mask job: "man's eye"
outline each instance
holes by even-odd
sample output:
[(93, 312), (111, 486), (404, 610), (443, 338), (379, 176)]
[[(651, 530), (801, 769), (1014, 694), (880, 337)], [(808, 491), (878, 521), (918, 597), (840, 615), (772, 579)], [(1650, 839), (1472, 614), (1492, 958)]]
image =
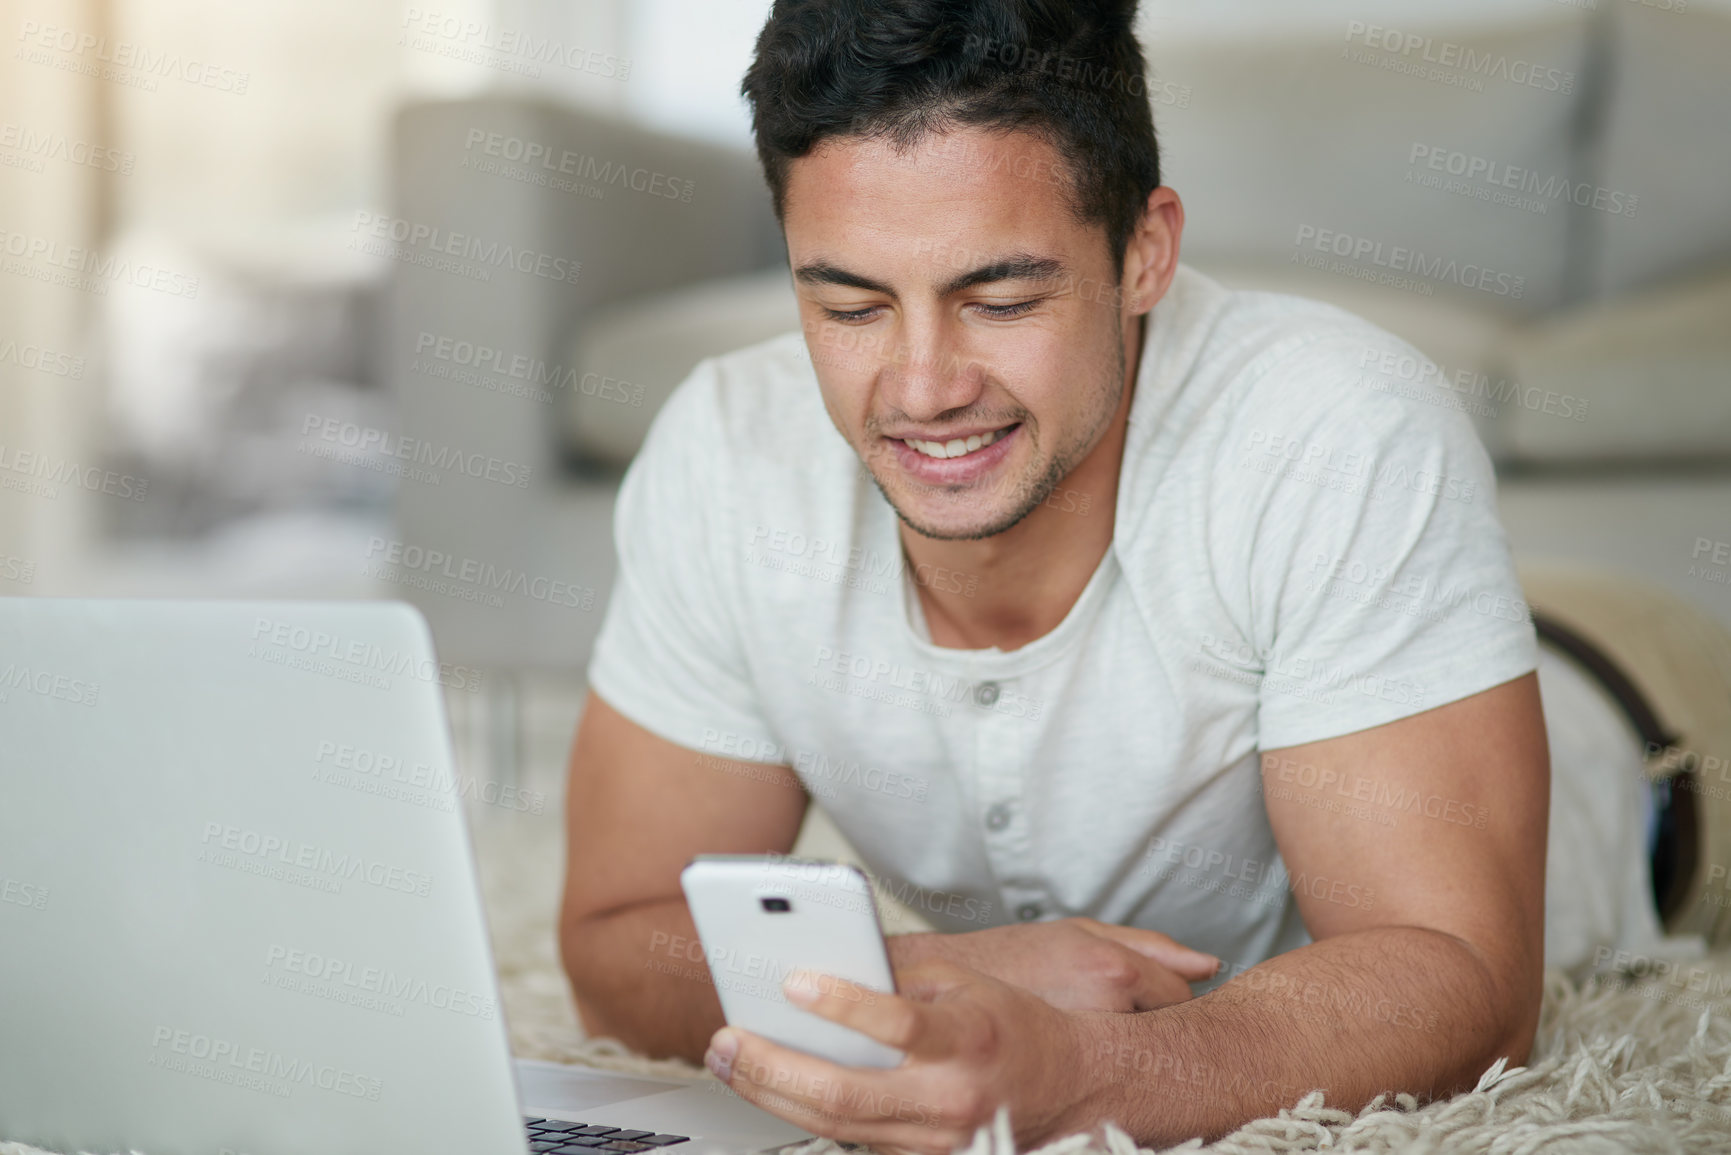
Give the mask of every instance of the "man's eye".
[(824, 312), (829, 320), (842, 322), (854, 322), (866, 320), (875, 310), (876, 306), (870, 306), (861, 309), (849, 311), (840, 311), (824, 307)]
[(1018, 316), (1029, 312), (1040, 303), (1037, 299), (1006, 305), (997, 305), (981, 304), (980, 309), (992, 318), (1008, 318)]

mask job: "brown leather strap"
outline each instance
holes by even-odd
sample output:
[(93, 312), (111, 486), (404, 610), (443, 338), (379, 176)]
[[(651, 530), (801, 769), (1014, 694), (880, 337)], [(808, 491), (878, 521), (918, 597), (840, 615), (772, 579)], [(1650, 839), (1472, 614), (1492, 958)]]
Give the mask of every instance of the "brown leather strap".
[(1589, 639), (1552, 618), (1535, 611), (1531, 614), (1538, 638), (1573, 658), (1605, 688), (1632, 724), (1643, 743), (1644, 750), (1662, 749), (1676, 744), (1677, 736), (1666, 730), (1645, 696), (1617, 663)]
[[(1693, 776), (1686, 768), (1660, 786), (1660, 833), (1651, 864), (1654, 901), (1661, 920), (1669, 924), (1682, 906), (1699, 865), (1700, 850)], [(1604, 687), (1634, 727), (1647, 753), (1675, 746), (1679, 738), (1665, 729), (1648, 700), (1615, 660), (1581, 634), (1535, 611), (1532, 618), (1539, 639), (1574, 659)]]

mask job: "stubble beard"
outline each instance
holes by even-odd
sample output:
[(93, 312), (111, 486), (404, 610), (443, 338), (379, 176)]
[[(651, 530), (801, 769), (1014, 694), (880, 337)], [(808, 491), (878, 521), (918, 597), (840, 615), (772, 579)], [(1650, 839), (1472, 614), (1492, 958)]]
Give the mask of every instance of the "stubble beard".
[(1124, 351), (1122, 318), (1114, 316), (1114, 372), (1109, 379), (1096, 384), (1092, 396), (1100, 401), (1093, 423), (1040, 467), (1038, 428), (1026, 414), (1021, 419), (1021, 433), (1029, 438), (1035, 453), (1032, 469), (1017, 480), (1010, 511), (984, 525), (962, 530), (946, 529), (923, 524), (911, 517), (892, 497), (874, 471), (868, 470), (875, 485), (901, 521), (916, 533), (933, 540), (950, 541), (982, 540), (1006, 532), (1024, 519), (1049, 498), (1097, 444), (1114, 417), (1124, 391), (1127, 362)]

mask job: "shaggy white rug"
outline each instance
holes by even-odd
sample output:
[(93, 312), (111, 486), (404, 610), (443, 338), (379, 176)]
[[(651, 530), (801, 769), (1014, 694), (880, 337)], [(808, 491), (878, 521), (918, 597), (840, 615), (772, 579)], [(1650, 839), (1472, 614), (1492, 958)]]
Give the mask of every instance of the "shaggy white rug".
[[(1329, 1107), (1319, 1093), (1208, 1146), (1195, 1141), (1168, 1150), (1219, 1153), (1329, 1151), (1519, 1155), (1541, 1151), (1624, 1153), (1731, 1152), (1731, 955), (1721, 955), (1670, 981), (1649, 979), (1618, 989), (1599, 984), (1583, 992), (1558, 973), (1548, 976), (1538, 1044), (1527, 1067), (1487, 1070), (1475, 1091), (1420, 1107), (1406, 1096), (1352, 1113)], [(634, 1055), (612, 1040), (583, 1038), (559, 964), (553, 929), (563, 861), (556, 811), (543, 817), (484, 818), (475, 826), (476, 843), (513, 1051), (520, 1056), (616, 1069), (709, 1078), (708, 1073), (679, 1061), (655, 1061)], [(1109, 1126), (1100, 1134), (1071, 1136), (1040, 1149), (1046, 1155), (1140, 1155), (1135, 1142)], [(1001, 1113), (996, 1127), (978, 1133), (968, 1155), (1015, 1155), (1006, 1119)], [(817, 1139), (797, 1149), (798, 1155), (843, 1155), (844, 1147)], [(0, 1155), (47, 1155), (34, 1147), (0, 1141)]]

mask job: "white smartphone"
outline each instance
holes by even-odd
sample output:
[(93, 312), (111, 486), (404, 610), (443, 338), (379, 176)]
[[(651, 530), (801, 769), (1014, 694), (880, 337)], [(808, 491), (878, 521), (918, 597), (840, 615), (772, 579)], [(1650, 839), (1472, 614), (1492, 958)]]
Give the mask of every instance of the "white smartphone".
[(698, 855), (681, 872), (681, 882), (727, 1022), (789, 1047), (846, 1065), (883, 1068), (897, 1066), (905, 1055), (899, 1050), (788, 1002), (781, 984), (796, 969), (845, 979), (876, 992), (894, 993), (894, 981), (869, 881), (859, 868), (844, 863), (770, 855)]

